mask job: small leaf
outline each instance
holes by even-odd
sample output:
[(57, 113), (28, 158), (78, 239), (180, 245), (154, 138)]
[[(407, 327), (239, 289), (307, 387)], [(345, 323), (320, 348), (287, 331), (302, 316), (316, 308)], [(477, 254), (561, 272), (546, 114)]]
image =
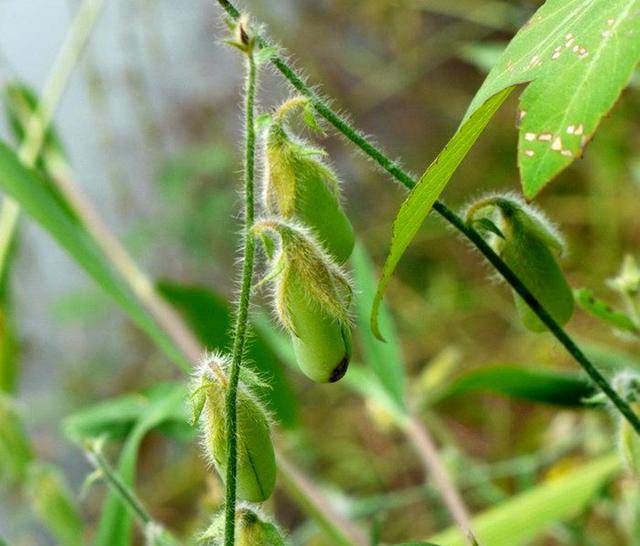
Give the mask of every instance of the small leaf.
[(611, 108), (630, 79), (640, 56), (640, 27), (637, 16), (640, 0), (548, 0), (512, 40), (474, 98), (466, 115), (466, 120), (491, 97), (501, 90), (517, 84), (528, 84), (520, 98), (518, 159), (524, 194), (528, 199), (533, 199), (550, 180), (582, 154), (602, 118)]
[(303, 112), (303, 120), (306, 125), (311, 129), (317, 133), (323, 134), (324, 132), (318, 121), (313, 108), (312, 104), (309, 102), (305, 104)]
[(255, 54), (255, 58), (256, 62), (260, 65), (272, 59), (278, 53), (278, 49), (273, 46), (268, 46), (259, 49)]
[(255, 118), (254, 123), (255, 132), (260, 133), (268, 129), (272, 122), (272, 115), (269, 113), (262, 113)]
[(479, 228), (486, 231), (494, 234), (502, 239), (506, 239), (503, 233), (493, 221), (488, 218), (480, 218), (473, 221), (474, 227)]
[(478, 138), (494, 114), (513, 89), (509, 88), (488, 98), (476, 112), (466, 119), (439, 155), (428, 168), (402, 205), (393, 225), (391, 247), (378, 286), (371, 313), (371, 328), (375, 336), (382, 340), (378, 322), (379, 308), (387, 286), (400, 259), (416, 234), (435, 202), (457, 168)]
[(574, 290), (576, 302), (587, 312), (614, 327), (621, 330), (638, 334), (640, 330), (631, 318), (625, 314), (614, 310), (605, 302), (596, 298), (590, 289), (583, 288)]

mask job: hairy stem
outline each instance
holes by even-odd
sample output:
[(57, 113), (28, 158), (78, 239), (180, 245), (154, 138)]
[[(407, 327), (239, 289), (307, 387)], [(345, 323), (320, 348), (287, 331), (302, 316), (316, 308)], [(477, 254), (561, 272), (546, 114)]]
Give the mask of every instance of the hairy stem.
[[(93, 30), (104, 5), (104, 0), (84, 0), (77, 12), (46, 82), (37, 109), (31, 117), (26, 127), (24, 140), (18, 151), (19, 158), (26, 166), (30, 167), (34, 165), (43, 144), (46, 133), (69, 80), (71, 74)], [(19, 205), (12, 199), (5, 197), (0, 210), (0, 231), (3, 235), (0, 241), (0, 264), (6, 264), (6, 256), (11, 246), (20, 212)]]
[(246, 137), (245, 148), (244, 197), (245, 201), (244, 220), (244, 249), (241, 288), (234, 330), (232, 360), (226, 404), (226, 434), (228, 442), (228, 456), (226, 476), (225, 535), (225, 546), (233, 546), (235, 530), (237, 452), (237, 394), (240, 372), (248, 330), (248, 318), (253, 274), (255, 242), (252, 232), (254, 220), (254, 178), (255, 144), (254, 110), (256, 83), (256, 64), (252, 49), (250, 47), (246, 55), (247, 63), (247, 72), (245, 95), (245, 127)]
[[(433, 209), (470, 241), (485, 257), (504, 279), (525, 301), (551, 332), (633, 427), (640, 436), (640, 419), (633, 411), (627, 402), (621, 398), (606, 379), (566, 332), (552, 317), (503, 260), (495, 253), (478, 232), (466, 225), (462, 219), (441, 201), (436, 201)], [(410, 190), (416, 185), (416, 181), (396, 163), (375, 146), (341, 116), (334, 111), (317, 95), (282, 57), (276, 55), (270, 59), (272, 63), (297, 91), (309, 98), (316, 111), (338, 131), (394, 178)], [(228, 0), (218, 0), (219, 4), (231, 18), (236, 19), (240, 16), (238, 10)], [(268, 46), (268, 41), (261, 37), (258, 42)]]

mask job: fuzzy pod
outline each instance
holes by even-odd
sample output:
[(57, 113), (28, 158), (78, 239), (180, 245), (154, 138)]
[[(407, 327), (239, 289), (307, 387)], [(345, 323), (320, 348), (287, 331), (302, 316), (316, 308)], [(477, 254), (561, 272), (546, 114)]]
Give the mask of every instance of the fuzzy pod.
[[(574, 305), (573, 293), (553, 253), (563, 248), (563, 241), (545, 217), (535, 209), (515, 198), (509, 197), (493, 197), (486, 200), (482, 206), (494, 206), (499, 210), (502, 220), (493, 240), (494, 247), (500, 256), (559, 325), (565, 325), (570, 319), (573, 313)], [(536, 332), (543, 332), (548, 329), (523, 299), (514, 291), (514, 298), (517, 310), (522, 322), (527, 329)]]
[[(270, 433), (270, 421), (267, 413), (253, 394), (247, 380), (247, 375), (242, 373), (237, 396), (237, 495), (239, 499), (254, 502), (262, 502), (269, 498), (275, 488), (276, 472), (275, 456)], [(212, 462), (223, 481), (226, 477), (228, 450), (225, 401), (228, 388), (227, 373), (230, 367), (230, 359), (225, 355), (214, 355), (204, 361), (199, 370), (193, 396), (196, 409), (194, 417), (200, 418), (203, 436), (203, 447), (208, 459)]]
[(291, 336), (293, 346), (297, 361), (302, 371), (311, 379), (318, 382), (335, 382), (341, 379), (347, 371), (351, 356), (351, 333), (348, 325), (334, 317), (306, 296), (302, 278), (293, 276), (285, 288), (288, 308), (295, 334)]
[(275, 116), (269, 127), (266, 139), (266, 172), (264, 192), (265, 207), (270, 214), (275, 214), (289, 220), (297, 220), (310, 228), (323, 246), (338, 264), (346, 263), (353, 250), (355, 241), (353, 228), (340, 203), (339, 182), (334, 172), (322, 162), (323, 151), (310, 147), (306, 142), (292, 137), (284, 122), (284, 114)]
[[(286, 546), (286, 542), (282, 533), (279, 528), (265, 517), (256, 509), (248, 505), (239, 505), (236, 511), (236, 518), (235, 541), (236, 546)], [(199, 542), (212, 546), (222, 546), (224, 539), (224, 523), (225, 516), (224, 511), (220, 511), (216, 516), (208, 529), (199, 537)]]
[(308, 229), (298, 225), (275, 218), (262, 221), (255, 225), (258, 231), (271, 231), (279, 234), (281, 243), (279, 250), (273, 261), (271, 277), (274, 281), (274, 299), (276, 313), (285, 329), (290, 333), (299, 368), (312, 380), (320, 382), (335, 382), (342, 378), (347, 370), (351, 355), (351, 337), (349, 319), (349, 310), (352, 291), (348, 277), (324, 250)]

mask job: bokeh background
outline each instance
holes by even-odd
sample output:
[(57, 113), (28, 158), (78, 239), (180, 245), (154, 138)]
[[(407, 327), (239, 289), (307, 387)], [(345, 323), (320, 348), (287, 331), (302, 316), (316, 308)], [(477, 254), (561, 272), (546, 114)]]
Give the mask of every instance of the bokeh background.
[[(201, 285), (233, 298), (238, 231), (242, 71), (237, 53), (219, 42), (225, 31), (214, 1), (110, 0), (80, 65), (76, 69), (55, 120), (77, 178), (116, 234), (151, 276), (186, 285)], [(454, 132), (468, 104), (504, 44), (540, 4), (524, 0), (323, 0), (250, 0), (245, 4), (291, 54), (300, 68), (365, 132), (414, 174), (422, 172)], [(20, 380), (19, 396), (24, 422), (40, 458), (60, 466), (75, 493), (90, 470), (80, 450), (61, 434), (60, 421), (83, 406), (178, 377), (163, 355), (37, 225), (23, 218), (10, 286), (13, 318), (19, 341)], [(414, 406), (424, 409), (431, 384), (492, 363), (575, 370), (574, 364), (550, 336), (529, 334), (518, 324), (510, 293), (469, 246), (432, 214), (402, 261), (386, 298), (397, 323)], [(379, 521), (383, 541), (423, 538), (450, 522), (438, 499), (422, 491), (423, 469), (411, 448), (380, 410), (343, 386), (314, 385), (295, 372), (285, 372), (299, 401), (299, 426), (288, 434), (297, 460), (328, 492), (338, 507), (354, 498), (370, 500), (366, 522)], [(470, 507), (477, 512), (612, 446), (615, 423), (605, 412), (565, 410), (478, 391), (423, 410), (453, 474), (464, 478), (469, 468), (478, 468), (478, 484), (461, 487)], [(544, 191), (537, 202), (567, 236), (568, 252), (562, 263), (573, 286), (592, 286), (600, 296), (613, 297), (603, 282), (617, 273), (624, 253), (640, 254), (640, 130), (640, 90), (633, 83), (604, 122), (586, 154)], [(138, 464), (138, 491), (158, 520), (181, 533), (201, 526), (222, 500), (221, 484), (205, 467), (194, 441), (185, 446), (154, 432), (144, 440)], [(40, 90), (60, 47), (77, 3), (71, 0), (0, 0), (0, 84), (19, 79)], [(346, 207), (358, 235), (379, 267), (388, 249), (392, 220), (406, 192), (331, 132), (321, 139), (342, 179)], [(447, 187), (444, 198), (454, 209), (487, 191), (517, 191), (515, 95), (504, 105)], [(631, 545), (629, 502), (619, 483), (573, 521), (551, 527), (532, 545)], [(9, 490), (0, 497), (0, 535), (16, 545), (54, 544), (19, 492)], [(603, 361), (633, 365), (639, 343), (614, 336), (607, 328), (578, 310), (569, 329)], [(326, 544), (287, 495), (280, 491), (270, 507), (297, 544)], [(268, 110), (290, 94), (276, 73), (266, 71), (260, 85), (260, 105)], [(105, 489), (97, 485), (80, 501), (90, 537)]]

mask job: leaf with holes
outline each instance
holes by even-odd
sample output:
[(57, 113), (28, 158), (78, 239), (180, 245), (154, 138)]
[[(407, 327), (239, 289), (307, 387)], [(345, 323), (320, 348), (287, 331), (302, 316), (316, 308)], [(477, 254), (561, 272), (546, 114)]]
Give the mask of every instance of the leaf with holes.
[(520, 98), (518, 160), (524, 193), (528, 199), (534, 198), (549, 181), (582, 154), (603, 116), (609, 111), (628, 82), (640, 57), (640, 0), (548, 0), (512, 40), (474, 98), (466, 115), (467, 119), (492, 96), (501, 90), (520, 83), (529, 83)]

